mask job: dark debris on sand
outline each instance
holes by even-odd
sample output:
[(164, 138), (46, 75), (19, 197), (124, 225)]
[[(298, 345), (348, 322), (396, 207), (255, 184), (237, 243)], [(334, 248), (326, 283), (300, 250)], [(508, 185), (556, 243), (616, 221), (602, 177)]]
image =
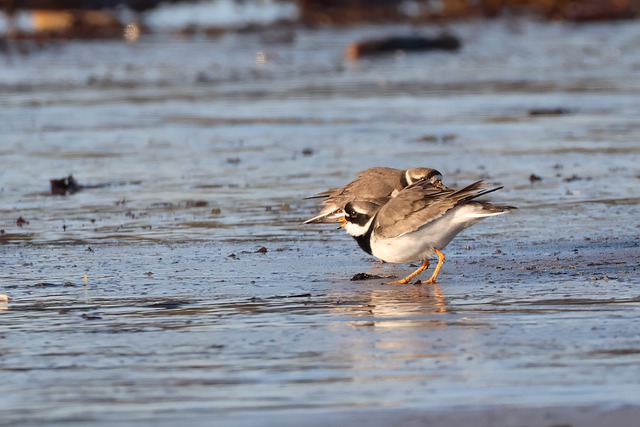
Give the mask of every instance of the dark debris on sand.
[(357, 273), (349, 280), (354, 281), (362, 281), (374, 279), (382, 279), (382, 277), (377, 275), (373, 275), (365, 273)]
[(529, 177), (529, 181), (532, 183), (541, 181), (544, 179), (540, 176), (535, 174), (531, 174)]
[[(98, 189), (113, 186), (139, 185), (143, 182), (139, 180), (116, 182), (109, 182), (96, 184), (84, 185), (80, 184), (72, 175), (58, 179), (50, 179), (51, 195), (60, 195), (62, 196), (74, 194), (82, 190), (89, 189)], [(203, 201), (190, 201), (197, 206), (202, 206)], [(124, 199), (117, 204), (125, 204), (126, 202)], [(187, 207), (194, 207), (189, 205), (187, 201)], [(207, 202), (203, 202), (205, 207)]]

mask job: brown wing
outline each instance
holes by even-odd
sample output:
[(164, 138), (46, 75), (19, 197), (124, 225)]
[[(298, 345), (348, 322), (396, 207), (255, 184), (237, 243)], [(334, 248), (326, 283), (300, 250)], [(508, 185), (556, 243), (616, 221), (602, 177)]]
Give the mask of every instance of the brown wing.
[(497, 190), (498, 188), (482, 191), (481, 190), (489, 185), (480, 180), (459, 190), (434, 188), (428, 183), (420, 181), (399, 192), (398, 195), (381, 208), (377, 216), (374, 231), (380, 238), (392, 238), (413, 231), (445, 214), (449, 210), (458, 205), (466, 202), (489, 192)]
[(345, 204), (354, 200), (372, 200), (376, 203), (381, 200), (380, 205), (384, 205), (394, 190), (403, 188), (404, 171), (396, 169), (384, 167), (377, 167), (361, 171), (355, 180), (349, 183), (344, 188), (331, 189), (309, 198), (326, 198), (320, 203), (325, 205), (322, 209), (319, 214), (305, 221), (304, 223), (328, 223), (337, 222), (339, 218), (343, 216), (340, 213)]
[(332, 189), (326, 191), (318, 194), (313, 197), (325, 197), (328, 199), (322, 202), (327, 204), (336, 202), (343, 198), (350, 198), (353, 194), (357, 194), (360, 198), (371, 198), (382, 197), (390, 195), (396, 188), (399, 189), (403, 187), (402, 182), (404, 171), (396, 169), (384, 167), (378, 167), (365, 170), (359, 173), (357, 178), (342, 188)]

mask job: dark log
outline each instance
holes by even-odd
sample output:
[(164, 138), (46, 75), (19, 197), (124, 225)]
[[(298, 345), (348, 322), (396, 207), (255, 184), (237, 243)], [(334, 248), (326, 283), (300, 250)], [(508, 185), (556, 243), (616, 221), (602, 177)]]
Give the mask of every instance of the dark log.
[(62, 195), (73, 194), (81, 190), (83, 187), (79, 185), (73, 176), (69, 175), (68, 177), (60, 179), (50, 179), (51, 191), (51, 195)]
[(447, 34), (435, 37), (410, 36), (404, 37), (390, 37), (363, 41), (350, 44), (346, 50), (346, 56), (350, 59), (356, 59), (361, 57), (395, 52), (398, 51), (419, 51), (438, 50), (453, 51), (458, 50), (461, 46), (461, 42), (457, 37)]

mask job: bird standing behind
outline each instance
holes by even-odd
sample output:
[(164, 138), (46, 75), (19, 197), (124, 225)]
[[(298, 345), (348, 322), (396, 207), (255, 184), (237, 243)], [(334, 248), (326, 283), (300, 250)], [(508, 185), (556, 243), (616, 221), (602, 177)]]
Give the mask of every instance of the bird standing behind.
[(305, 221), (304, 224), (315, 223), (336, 223), (345, 217), (343, 208), (347, 203), (357, 200), (369, 203), (372, 210), (376, 205), (378, 210), (402, 189), (421, 180), (435, 188), (446, 189), (442, 181), (442, 174), (434, 169), (421, 167), (403, 170), (385, 167), (375, 167), (360, 172), (355, 180), (340, 188), (331, 189), (317, 194), (309, 198), (324, 198), (321, 204), (326, 205), (317, 215)]

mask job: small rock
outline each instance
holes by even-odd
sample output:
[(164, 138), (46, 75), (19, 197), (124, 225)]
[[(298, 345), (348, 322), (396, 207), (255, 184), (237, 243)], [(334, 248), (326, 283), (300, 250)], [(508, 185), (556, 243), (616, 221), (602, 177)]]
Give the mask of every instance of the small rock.
[(266, 247), (261, 247), (260, 249), (256, 250), (256, 253), (267, 253), (267, 251), (268, 251)]

